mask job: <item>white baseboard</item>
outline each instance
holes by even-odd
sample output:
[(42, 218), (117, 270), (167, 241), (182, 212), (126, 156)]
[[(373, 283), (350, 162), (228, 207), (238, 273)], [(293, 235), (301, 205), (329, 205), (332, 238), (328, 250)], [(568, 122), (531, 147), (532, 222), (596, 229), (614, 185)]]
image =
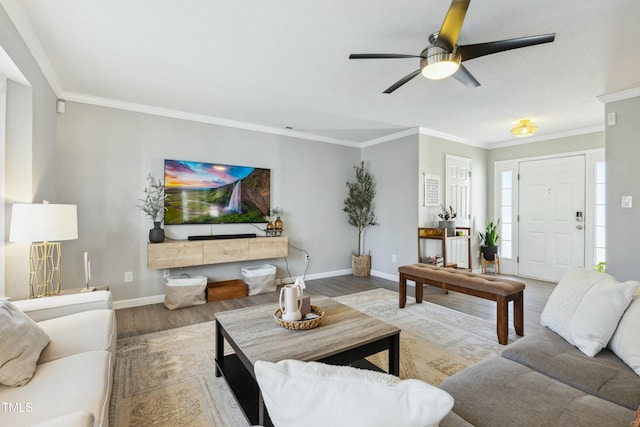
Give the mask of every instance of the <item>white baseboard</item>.
[(164, 303), (164, 294), (158, 295), (146, 297), (124, 300), (113, 301), (113, 305), (114, 309), (118, 309), (134, 307), (147, 305), (160, 303)]
[[(114, 309), (118, 309), (134, 307), (160, 303), (164, 303), (164, 294), (152, 296), (132, 299), (114, 301), (113, 304)], [(339, 276), (353, 274), (352, 268), (332, 271), (305, 275), (305, 280), (313, 280)], [(374, 270), (370, 271), (371, 276), (377, 277), (393, 281), (397, 283), (399, 279), (398, 275), (391, 274)], [(289, 283), (294, 283), (296, 278), (302, 276), (298, 276), (294, 277), (287, 277), (278, 279), (278, 284)], [(408, 286), (414, 287), (415, 283), (411, 281), (407, 281)]]
[[(125, 300), (118, 300), (113, 302), (114, 309), (128, 308), (153, 304), (162, 303), (164, 302), (164, 294), (152, 296)], [(345, 269), (343, 270), (338, 270), (320, 273), (310, 274), (305, 277), (305, 280), (312, 280), (338, 276), (352, 274), (352, 269)], [(288, 277), (286, 278), (277, 279), (279, 284), (286, 283), (291, 283), (295, 282), (296, 277)]]
[[(325, 278), (345, 275), (352, 274), (352, 269), (345, 269), (341, 270), (338, 270), (327, 272), (311, 274), (305, 276), (303, 280), (308, 280), (321, 279)], [(297, 276), (293, 277), (286, 277), (279, 279), (279, 284), (290, 283), (294, 283), (297, 278), (303, 276)]]
[(370, 273), (371, 276), (377, 277), (385, 279), (392, 281), (394, 281), (397, 283), (399, 279), (399, 275), (395, 275), (387, 273), (374, 270), (371, 270)]

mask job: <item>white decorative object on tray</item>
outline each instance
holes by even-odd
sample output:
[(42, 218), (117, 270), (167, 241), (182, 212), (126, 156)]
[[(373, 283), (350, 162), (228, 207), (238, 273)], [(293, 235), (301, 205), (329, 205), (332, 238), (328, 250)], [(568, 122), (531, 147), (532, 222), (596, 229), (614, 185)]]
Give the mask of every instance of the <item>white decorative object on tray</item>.
[(298, 321), (302, 319), (301, 311), (303, 300), (303, 295), (302, 288), (296, 284), (297, 285), (290, 285), (284, 285), (280, 292), (279, 303), (282, 319), (286, 321)]

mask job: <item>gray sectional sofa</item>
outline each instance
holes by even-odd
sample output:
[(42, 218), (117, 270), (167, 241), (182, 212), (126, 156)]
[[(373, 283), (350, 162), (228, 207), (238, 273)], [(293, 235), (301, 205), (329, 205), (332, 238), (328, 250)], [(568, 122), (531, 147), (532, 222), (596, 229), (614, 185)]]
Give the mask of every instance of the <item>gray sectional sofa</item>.
[(640, 376), (606, 348), (593, 358), (589, 357), (551, 330), (545, 328), (535, 333), (520, 339), (506, 348), (501, 355), (486, 360), (470, 367), (453, 376), (441, 384), (442, 388), (451, 394), (455, 400), (452, 412), (440, 423), (440, 427), (483, 426), (629, 426), (634, 418), (634, 412), (640, 405)]
[(633, 421), (636, 410), (640, 414), (640, 297), (640, 283), (636, 281), (619, 282), (612, 276), (576, 266), (568, 270), (554, 288), (541, 314), (542, 329), (507, 346), (501, 354), (469, 367), (443, 382), (440, 387), (452, 395), (455, 401), (452, 412), (441, 423), (441, 427), (462, 426), (599, 426), (640, 426), (640, 420)]

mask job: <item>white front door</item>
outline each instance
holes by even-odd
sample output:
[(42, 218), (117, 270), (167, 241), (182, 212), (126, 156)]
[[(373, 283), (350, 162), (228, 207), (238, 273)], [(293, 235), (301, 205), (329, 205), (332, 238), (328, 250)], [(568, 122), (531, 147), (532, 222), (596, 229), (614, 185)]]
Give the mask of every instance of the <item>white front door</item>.
[[(446, 155), (445, 164), (446, 171), (445, 178), (445, 207), (452, 206), (457, 213), (456, 222), (456, 226), (461, 227), (469, 227), (471, 217), (470, 210), (470, 179), (471, 159), (448, 155)], [(448, 259), (448, 263), (456, 263), (461, 268), (468, 268), (470, 260), (467, 259), (467, 247), (465, 241), (450, 241), (447, 249)]]
[(520, 162), (519, 167), (519, 252), (518, 275), (556, 282), (568, 268), (574, 266), (584, 266), (584, 237), (585, 185), (585, 159), (583, 155), (550, 159)]

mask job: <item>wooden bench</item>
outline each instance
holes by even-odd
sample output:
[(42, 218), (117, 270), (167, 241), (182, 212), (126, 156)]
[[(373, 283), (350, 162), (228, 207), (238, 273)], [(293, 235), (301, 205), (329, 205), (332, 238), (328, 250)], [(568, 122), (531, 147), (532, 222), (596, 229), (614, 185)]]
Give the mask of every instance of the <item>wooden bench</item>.
[(407, 279), (416, 282), (415, 295), (416, 303), (421, 303), (423, 298), (423, 285), (429, 285), (486, 299), (496, 301), (497, 305), (497, 328), (498, 342), (503, 345), (508, 343), (508, 302), (513, 300), (513, 311), (514, 315), (513, 324), (517, 335), (524, 336), (523, 304), (525, 284), (523, 282), (448, 268), (419, 263), (399, 267), (399, 308), (405, 308), (407, 296)]

